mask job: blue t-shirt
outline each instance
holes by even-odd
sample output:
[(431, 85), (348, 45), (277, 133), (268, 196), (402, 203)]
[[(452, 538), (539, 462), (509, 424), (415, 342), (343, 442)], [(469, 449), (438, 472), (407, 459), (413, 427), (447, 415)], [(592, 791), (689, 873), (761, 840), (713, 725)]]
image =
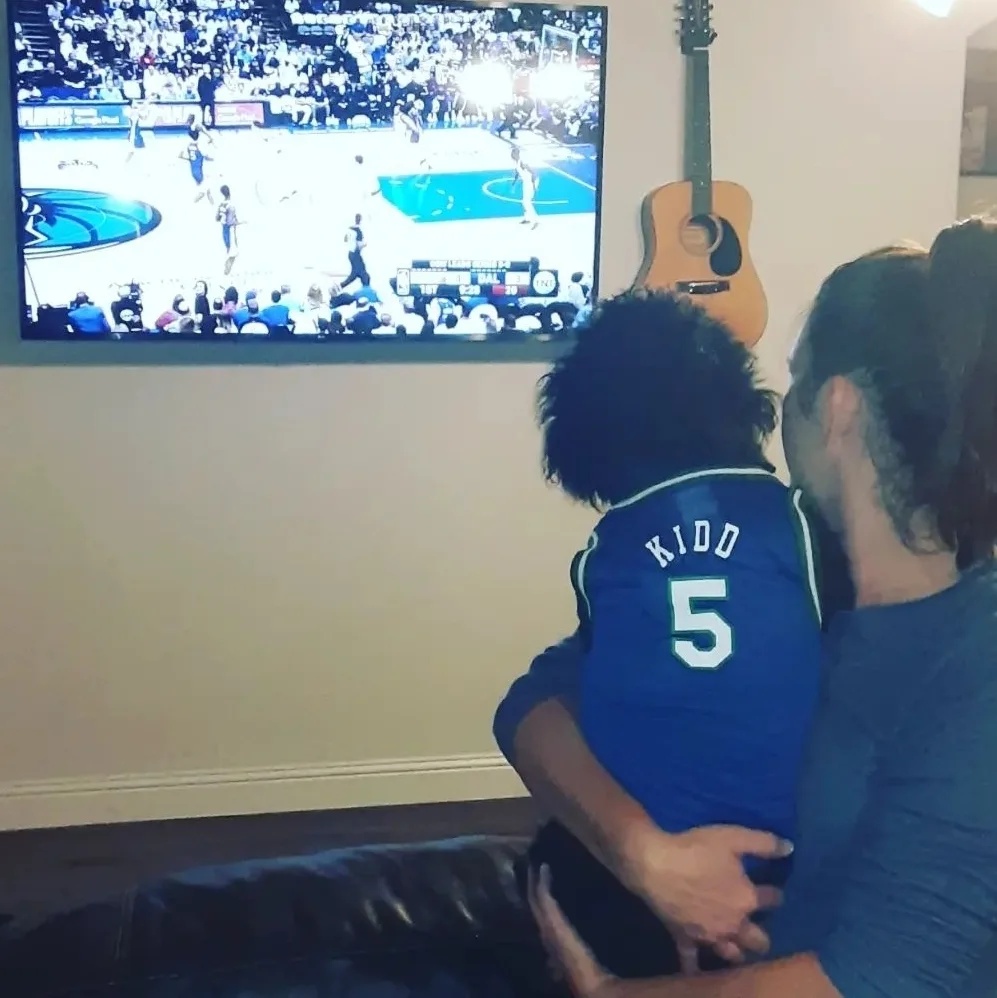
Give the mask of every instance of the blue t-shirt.
[(608, 511), (575, 561), (572, 574), (588, 649), (583, 663), (579, 720), (583, 735), (599, 761), (665, 831), (679, 832), (702, 825), (735, 824), (764, 829), (792, 839), (795, 829), (795, 796), (804, 747), (819, 689), (820, 621), (814, 541), (797, 492), (786, 488), (775, 476), (756, 467), (697, 471), (647, 489)]
[(783, 906), (768, 923), (775, 956), (812, 950), (843, 998), (933, 998), (994, 996), (997, 983), (997, 594), (997, 570), (990, 564), (966, 573), (958, 584), (932, 597), (898, 605), (866, 607), (834, 616), (826, 640), (821, 697), (801, 782), (794, 866)]

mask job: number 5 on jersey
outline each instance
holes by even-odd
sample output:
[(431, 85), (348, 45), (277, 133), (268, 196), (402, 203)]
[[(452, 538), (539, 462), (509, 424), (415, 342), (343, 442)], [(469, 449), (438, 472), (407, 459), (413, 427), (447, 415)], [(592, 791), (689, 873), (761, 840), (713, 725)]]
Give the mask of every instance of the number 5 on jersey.
[(730, 624), (715, 610), (702, 606), (707, 602), (725, 601), (728, 597), (728, 581), (722, 577), (669, 579), (668, 589), (672, 616), (672, 653), (689, 668), (701, 670), (714, 670), (719, 668), (732, 656), (734, 649), (734, 635)]

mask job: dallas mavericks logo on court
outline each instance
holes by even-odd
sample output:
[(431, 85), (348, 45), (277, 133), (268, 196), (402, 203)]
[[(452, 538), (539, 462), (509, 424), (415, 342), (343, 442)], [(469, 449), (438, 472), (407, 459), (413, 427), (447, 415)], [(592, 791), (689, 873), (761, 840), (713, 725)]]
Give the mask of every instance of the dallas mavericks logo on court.
[(163, 219), (156, 208), (143, 202), (97, 192), (62, 189), (34, 189), (22, 191), (21, 206), (24, 249), (26, 258), (75, 253), (121, 244), (142, 237), (155, 229)]

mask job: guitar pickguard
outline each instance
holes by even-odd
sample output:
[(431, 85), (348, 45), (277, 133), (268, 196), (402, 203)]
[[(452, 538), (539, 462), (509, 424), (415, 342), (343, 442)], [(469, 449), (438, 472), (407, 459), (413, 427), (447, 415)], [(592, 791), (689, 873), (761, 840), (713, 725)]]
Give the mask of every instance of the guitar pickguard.
[(743, 261), (743, 253), (740, 239), (731, 223), (726, 218), (719, 218), (720, 228), (720, 236), (718, 244), (711, 254), (710, 259), (711, 268), (718, 277), (732, 277), (740, 271)]

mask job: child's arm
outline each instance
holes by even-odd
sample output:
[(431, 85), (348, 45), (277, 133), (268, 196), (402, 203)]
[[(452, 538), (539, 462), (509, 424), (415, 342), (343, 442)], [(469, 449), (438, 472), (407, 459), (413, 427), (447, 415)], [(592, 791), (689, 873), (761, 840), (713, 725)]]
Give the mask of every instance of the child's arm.
[[(548, 648), (534, 659), (528, 671), (514, 681), (498, 706), (493, 720), (493, 734), (500, 750), (513, 767), (517, 766), (516, 745), (521, 726), (539, 707), (553, 700), (573, 706), (577, 701), (584, 644), (578, 631), (573, 635)], [(568, 717), (573, 726), (574, 722), (569, 712)]]
[(618, 866), (617, 831), (652, 826), (646, 812), (608, 774), (585, 744), (572, 711), (577, 703), (585, 642), (579, 630), (572, 635), (535, 657), (527, 673), (516, 679), (499, 705), (494, 717), (493, 733), (501, 751), (515, 769), (541, 809), (567, 827), (598, 859), (612, 869)]
[(498, 707), (493, 724), (493, 734), (500, 749), (511, 765), (516, 766), (515, 751), (519, 730), (525, 720), (538, 708), (550, 701), (559, 701), (566, 710), (572, 728), (578, 704), (582, 659), (590, 640), (589, 610), (584, 596), (579, 587), (580, 567), (589, 548), (573, 557), (569, 572), (570, 580), (575, 593), (578, 625), (573, 635), (548, 648), (534, 659), (527, 673), (515, 680)]

